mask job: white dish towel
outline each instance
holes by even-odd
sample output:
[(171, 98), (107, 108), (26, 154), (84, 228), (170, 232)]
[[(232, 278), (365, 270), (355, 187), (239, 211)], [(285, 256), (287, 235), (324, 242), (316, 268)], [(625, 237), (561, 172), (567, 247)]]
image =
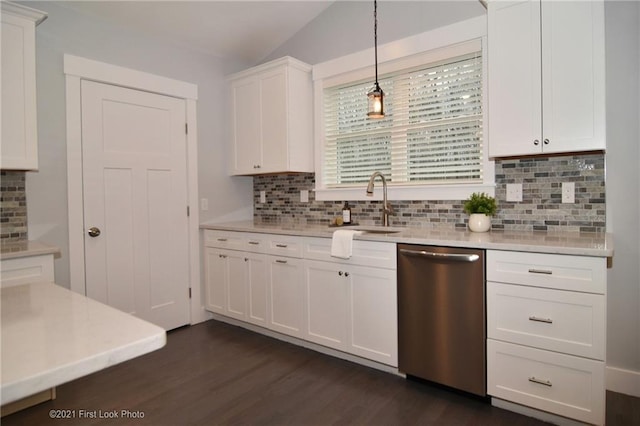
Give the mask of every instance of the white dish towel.
[(331, 251), (331, 256), (344, 259), (348, 259), (352, 256), (353, 236), (362, 234), (362, 231), (352, 230), (336, 230), (333, 234), (332, 240)]

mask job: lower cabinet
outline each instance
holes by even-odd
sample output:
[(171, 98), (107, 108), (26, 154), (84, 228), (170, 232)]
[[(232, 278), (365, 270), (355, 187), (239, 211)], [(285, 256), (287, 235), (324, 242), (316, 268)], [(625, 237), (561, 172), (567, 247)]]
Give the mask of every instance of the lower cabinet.
[(2, 288), (39, 281), (45, 281), (54, 282), (54, 254), (41, 255), (31, 256), (2, 260), (0, 266), (0, 281)]
[[(303, 238), (262, 235), (263, 240), (240, 233), (205, 231), (205, 254), (206, 310), (263, 327), (274, 331), (392, 366), (397, 366), (397, 308), (395, 254), (395, 243), (355, 241), (358, 255), (344, 261), (329, 256), (330, 243), (324, 247), (326, 238), (304, 238), (305, 247), (321, 247), (312, 255), (326, 260), (306, 259), (302, 255)], [(371, 267), (374, 261), (385, 267)]]
[(205, 251), (206, 260), (205, 265), (206, 294), (205, 305), (207, 310), (263, 326), (267, 325), (267, 297), (266, 260), (264, 255), (260, 254), (212, 248), (207, 247)]
[(397, 365), (397, 319), (396, 274), (395, 270), (319, 261), (305, 260), (305, 283), (307, 320), (305, 334), (305, 338), (310, 341), (390, 365)]
[(596, 425), (605, 424), (606, 275), (606, 258), (487, 250), (487, 393), (493, 397)]

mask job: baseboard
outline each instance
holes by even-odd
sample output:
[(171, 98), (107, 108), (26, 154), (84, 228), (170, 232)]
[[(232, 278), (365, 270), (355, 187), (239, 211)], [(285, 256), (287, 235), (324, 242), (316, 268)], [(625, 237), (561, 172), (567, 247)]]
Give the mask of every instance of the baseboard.
[(640, 371), (627, 370), (609, 366), (606, 366), (606, 386), (607, 390), (640, 398)]

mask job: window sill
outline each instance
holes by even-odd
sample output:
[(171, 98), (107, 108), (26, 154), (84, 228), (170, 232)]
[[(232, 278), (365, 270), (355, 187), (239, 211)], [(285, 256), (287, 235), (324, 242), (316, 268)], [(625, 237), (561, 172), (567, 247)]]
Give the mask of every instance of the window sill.
[[(478, 184), (474, 185), (446, 185), (426, 187), (404, 186), (388, 186), (388, 200), (466, 200), (473, 192), (483, 192), (495, 198), (495, 184)], [(375, 185), (373, 198), (366, 195), (366, 186), (364, 183), (361, 187), (351, 188), (315, 188), (315, 199), (318, 201), (359, 201), (382, 200), (382, 184), (378, 180)]]

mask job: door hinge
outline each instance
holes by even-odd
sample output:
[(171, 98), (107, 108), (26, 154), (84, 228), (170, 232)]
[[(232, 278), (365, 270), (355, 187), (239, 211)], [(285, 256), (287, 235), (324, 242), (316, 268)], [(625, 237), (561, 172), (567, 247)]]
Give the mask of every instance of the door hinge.
[(185, 134), (188, 134), (188, 123), (185, 123)]
[(188, 290), (189, 295), (189, 299), (193, 298), (192, 297), (192, 290), (190, 286)]
[(187, 215), (189, 218), (190, 214), (190, 206), (187, 206)]

